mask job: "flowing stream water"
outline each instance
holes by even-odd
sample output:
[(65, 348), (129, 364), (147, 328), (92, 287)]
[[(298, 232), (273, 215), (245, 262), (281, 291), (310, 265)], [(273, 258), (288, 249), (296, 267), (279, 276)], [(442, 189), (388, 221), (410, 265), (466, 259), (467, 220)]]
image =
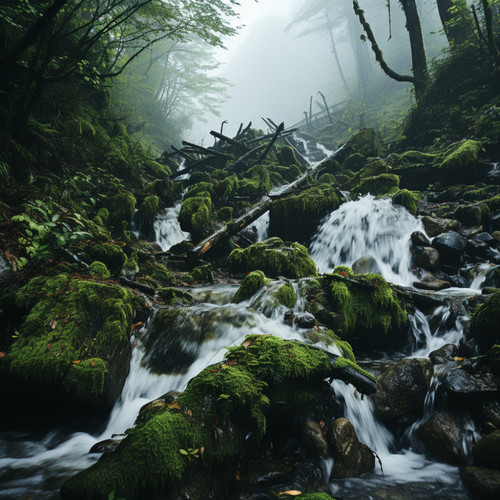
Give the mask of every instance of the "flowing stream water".
[[(155, 374), (149, 367), (147, 350), (141, 339), (151, 327), (154, 315), (137, 335), (137, 345), (133, 350), (130, 371), (121, 396), (106, 423), (92, 433), (57, 428), (41, 436), (20, 432), (0, 433), (0, 499), (32, 498), (41, 499), (58, 498), (58, 488), (65, 479), (95, 462), (100, 455), (88, 453), (92, 445), (115, 434), (121, 434), (132, 425), (142, 405), (171, 390), (183, 390), (189, 380), (208, 365), (221, 360), (227, 346), (241, 343), (247, 334), (271, 333), (283, 338), (304, 340), (305, 330), (284, 323), (283, 317), (286, 310), (283, 306), (275, 307), (270, 295), (280, 282), (272, 282), (248, 301), (238, 304), (230, 303), (237, 286), (222, 285), (193, 289), (196, 305), (185, 307), (177, 319), (179, 328), (182, 341), (179, 348), (186, 358), (182, 369), (176, 368), (173, 373)], [(361, 478), (331, 482), (332, 491), (345, 499), (392, 498), (436, 498), (461, 499), (470, 498), (460, 489), (457, 468), (428, 460), (414, 449), (413, 429), (408, 429), (407, 443), (399, 443), (384, 425), (376, 420), (370, 398), (362, 396), (351, 386), (335, 379), (332, 385), (336, 398), (344, 404), (345, 417), (351, 421), (360, 439), (378, 454), (382, 462), (383, 470), (377, 465), (375, 473)], [(339, 264), (350, 265), (359, 258), (369, 254), (375, 258), (383, 275), (388, 281), (408, 286), (415, 278), (410, 270), (409, 249), (409, 235), (416, 230), (423, 230), (421, 222), (401, 207), (395, 206), (388, 200), (378, 200), (369, 195), (358, 200), (346, 202), (323, 220), (310, 247), (311, 254), (321, 272), (329, 272)], [(458, 343), (468, 318), (458, 299), (444, 303), (427, 316), (417, 310), (410, 319), (414, 347), (408, 356), (425, 357), (433, 350), (447, 343)], [(165, 249), (186, 236), (178, 232), (178, 205), (158, 219), (157, 242)], [(424, 416), (432, 410), (434, 392), (439, 381), (436, 377), (428, 394)], [(267, 218), (256, 224), (259, 238), (267, 236)], [(303, 311), (304, 302), (299, 282), (294, 284), (299, 297), (295, 312)], [(475, 432), (470, 422), (465, 422), (464, 429)], [(327, 472), (333, 466), (330, 459), (324, 463)]]

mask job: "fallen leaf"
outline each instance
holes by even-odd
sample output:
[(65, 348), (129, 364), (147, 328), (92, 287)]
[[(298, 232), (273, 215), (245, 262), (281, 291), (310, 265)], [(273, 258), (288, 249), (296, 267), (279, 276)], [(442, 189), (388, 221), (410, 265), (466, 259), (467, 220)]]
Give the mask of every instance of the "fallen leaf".
[(219, 371), (215, 369), (213, 369), (209, 370), (213, 373), (217, 373)]
[(456, 361), (464, 361), (464, 357), (453, 357), (453, 360)]
[(81, 360), (75, 360), (71, 363), (76, 364), (77, 364), (81, 362)]
[(290, 490), (283, 492), (279, 493), (279, 496), (283, 495), (296, 496), (301, 495), (302, 493), (301, 491), (295, 490)]
[(178, 401), (175, 401), (167, 405), (168, 408), (172, 410), (182, 410), (177, 402)]
[(231, 366), (236, 366), (237, 364), (237, 360), (235, 359), (231, 359), (233, 360), (229, 360), (224, 364)]
[(202, 446), (199, 451), (200, 452), (200, 456), (203, 456), (204, 452), (204, 446)]
[(49, 323), (49, 327), (53, 330), (55, 329), (57, 325), (57, 321), (53, 320), (50, 320)]
[(251, 346), (252, 341), (250, 340), (248, 341), (246, 341), (242, 343), (242, 345), (246, 350), (250, 344)]
[(187, 416), (191, 418), (192, 416), (192, 411), (189, 409), (187, 409), (186, 412)]
[(138, 322), (136, 323), (131, 326), (131, 330), (132, 332), (135, 331), (135, 330), (143, 325), (143, 322)]
[(91, 366), (94, 367), (95, 367), (95, 361), (91, 361)]
[(6, 355), (5, 352), (0, 352), (0, 358), (6, 357), (4, 356)]

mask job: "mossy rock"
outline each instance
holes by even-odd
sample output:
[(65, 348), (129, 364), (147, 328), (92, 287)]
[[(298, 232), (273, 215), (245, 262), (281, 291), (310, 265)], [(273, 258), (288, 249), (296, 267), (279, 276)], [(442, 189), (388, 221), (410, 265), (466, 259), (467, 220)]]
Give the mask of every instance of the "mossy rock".
[(219, 221), (225, 222), (229, 222), (233, 217), (233, 207), (222, 207), (217, 213), (217, 217)]
[(485, 303), (480, 305), (472, 316), (470, 324), (470, 336), (475, 340), (482, 351), (487, 351), (493, 344), (500, 344), (500, 330), (498, 325), (500, 324), (500, 292), (496, 292), (487, 299)]
[(380, 147), (375, 129), (368, 127), (366, 128), (362, 128), (355, 133), (347, 142), (341, 150), (335, 155), (335, 159), (342, 162), (349, 156), (353, 154), (358, 153), (366, 158), (379, 156)]
[(161, 287), (157, 291), (158, 295), (165, 304), (170, 305), (178, 305), (193, 304), (194, 300), (193, 296), (189, 292), (177, 288), (167, 287)]
[(176, 182), (166, 179), (161, 179), (153, 182), (146, 187), (145, 192), (151, 194), (158, 196), (160, 200), (160, 206), (163, 207), (171, 206), (177, 201), (181, 199), (183, 190), (181, 182)]
[(304, 244), (309, 242), (322, 218), (330, 212), (337, 209), (340, 204), (340, 200), (333, 187), (327, 184), (323, 184), (305, 190), (298, 194), (288, 196), (275, 200), (272, 205), (270, 212), (270, 224), (269, 228), (270, 234), (277, 236), (285, 240), (293, 241), (297, 241)]
[(293, 285), (290, 283), (285, 283), (279, 287), (273, 295), (277, 303), (285, 306), (289, 308), (293, 308), (295, 306), (297, 299), (295, 291)]
[(138, 210), (138, 216), (142, 227), (148, 228), (152, 228), (159, 206), (159, 200), (158, 196), (154, 195), (150, 195), (145, 197)]
[(67, 481), (61, 488), (61, 498), (70, 500), (91, 498), (97, 500), (107, 499), (112, 490), (118, 497), (135, 498), (147, 498), (172, 495), (185, 490), (193, 500), (202, 500), (206, 498), (193, 493), (192, 474), (199, 470), (207, 470), (217, 476), (229, 466), (234, 475), (239, 456), (266, 433), (266, 414), (272, 403), (270, 397), (274, 388), (280, 385), (289, 387), (306, 382), (314, 386), (329, 377), (344, 377), (348, 373), (366, 382), (366, 387), (358, 383), (358, 390), (373, 392), (375, 378), (362, 370), (353, 362), (299, 342), (283, 340), (270, 335), (249, 335), (241, 345), (229, 348), (224, 361), (208, 367), (190, 381), (186, 389), (176, 400), (148, 406), (137, 421), (135, 427), (127, 431), (127, 437), (113, 453), (103, 455), (96, 464)]
[(368, 274), (355, 276), (359, 284), (351, 280), (343, 279), (343, 273), (337, 269), (333, 275), (329, 298), (331, 309), (343, 318), (344, 330), (341, 335), (342, 339), (347, 340), (356, 348), (372, 346), (380, 346), (389, 344), (400, 335), (407, 323), (407, 313), (404, 305), (383, 278), (377, 274)]
[(275, 237), (264, 241), (253, 244), (245, 249), (236, 249), (232, 251), (228, 258), (228, 264), (233, 271), (244, 273), (257, 270), (261, 270), (268, 276), (284, 276), (290, 278), (317, 276), (317, 270), (316, 266), (310, 257), (306, 248), (302, 245), (295, 242), (287, 246), (280, 238)]
[(213, 282), (213, 268), (211, 264), (204, 264), (196, 267), (191, 271), (190, 275), (194, 282)]
[[(44, 393), (51, 398), (64, 398), (80, 407), (95, 408), (111, 408), (120, 394), (127, 374), (131, 352), (129, 338), (132, 321), (132, 295), (128, 290), (118, 286), (74, 279), (66, 275), (59, 275), (51, 278), (41, 277), (35, 278), (17, 292), (16, 304), (29, 312), (19, 329), (19, 334), (4, 358), (2, 365), (3, 375), (15, 386), (22, 384), (37, 397)], [(24, 401), (29, 401), (29, 392), (21, 394)], [(59, 408), (52, 408), (48, 410), (57, 412)]]
[(96, 277), (102, 280), (107, 280), (110, 276), (110, 272), (104, 263), (99, 261), (94, 261), (89, 267), (89, 272), (91, 275)]
[(214, 184), (213, 188), (219, 200), (223, 203), (236, 193), (239, 187), (239, 182), (238, 177), (234, 174), (233, 174)]
[(351, 170), (356, 172), (362, 169), (366, 163), (366, 158), (359, 153), (353, 153), (346, 158), (343, 162), (343, 168)]
[(292, 165), (296, 165), (299, 163), (296, 158), (295, 151), (291, 146), (283, 146), (278, 153), (278, 161), (281, 163), (279, 164), (287, 167)]
[(180, 225), (183, 230), (191, 233), (194, 240), (199, 240), (211, 233), (212, 227), (210, 216), (210, 214), (212, 207), (212, 202), (210, 194), (206, 191), (202, 192), (198, 192), (195, 196), (184, 199), (182, 203), (179, 218)]
[(86, 247), (85, 251), (93, 260), (103, 262), (113, 275), (118, 273), (123, 267), (127, 261), (127, 256), (119, 246), (114, 244), (94, 244)]
[(333, 174), (325, 173), (321, 175), (318, 180), (321, 184), (327, 184), (334, 185), (338, 184), (336, 178)]
[(406, 189), (402, 189), (396, 193), (391, 196), (393, 204), (402, 206), (408, 210), (413, 216), (416, 216), (418, 212), (418, 203), (419, 199), (417, 195), (410, 191)]
[(121, 192), (110, 198), (107, 204), (107, 208), (109, 211), (109, 220), (112, 225), (116, 227), (120, 227), (123, 220), (124, 221), (129, 224), (131, 221), (135, 211), (136, 200), (132, 193), (128, 192)]
[(354, 192), (364, 195), (369, 193), (375, 196), (379, 196), (397, 191), (399, 184), (399, 177), (394, 174), (380, 174), (379, 176), (367, 177), (361, 180), (359, 184), (354, 188)]
[[(296, 165), (291, 165), (287, 167), (283, 166), (274, 166), (270, 167), (271, 173), (270, 172), (271, 180), (272, 181), (273, 174), (278, 174), (282, 180), (281, 179), (281, 183), (283, 183), (283, 179), (288, 182), (291, 182), (296, 179), (301, 175), (301, 169)], [(274, 186), (276, 182), (271, 182)]]
[(480, 204), (465, 205), (457, 208), (454, 213), (456, 219), (460, 221), (463, 225), (468, 226), (477, 226), (482, 225), (486, 227), (489, 222), (491, 218), (491, 212), (489, 206), (485, 203), (478, 203)]
[(469, 201), (477, 201), (484, 200), (491, 197), (493, 195), (497, 194), (499, 190), (499, 186), (487, 186), (487, 187), (475, 189), (466, 190), (462, 195), (462, 199)]
[(239, 303), (248, 299), (251, 297), (259, 290), (263, 287), (267, 280), (265, 274), (261, 271), (257, 270), (248, 274), (243, 280), (238, 290), (233, 298), (232, 303)]
[(194, 246), (192, 242), (185, 240), (183, 240), (183, 241), (172, 246), (169, 251), (174, 255), (180, 255), (185, 254), (194, 248)]
[(478, 173), (476, 167), (479, 155), (482, 150), (482, 146), (480, 142), (473, 140), (467, 140), (460, 143), (455, 144), (441, 162), (440, 168), (446, 172), (444, 180), (451, 184), (455, 184), (458, 182), (466, 182), (473, 181), (478, 177)]

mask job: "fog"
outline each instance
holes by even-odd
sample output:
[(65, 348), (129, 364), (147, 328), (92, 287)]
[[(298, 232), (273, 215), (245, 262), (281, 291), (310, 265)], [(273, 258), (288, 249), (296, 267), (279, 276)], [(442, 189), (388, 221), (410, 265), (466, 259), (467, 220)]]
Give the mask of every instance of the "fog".
[[(223, 62), (215, 74), (227, 79), (231, 85), (228, 89), (229, 99), (220, 107), (220, 117), (206, 112), (204, 118), (206, 122), (195, 122), (190, 135), (193, 141), (211, 144), (210, 130), (220, 130), (222, 120), (228, 122), (224, 126), (225, 134), (234, 135), (241, 123), (247, 124), (250, 120), (255, 128), (267, 128), (261, 117), (271, 118), (276, 124), (284, 120), (286, 126), (290, 127), (304, 118), (304, 111), (309, 111), (309, 100), (312, 95), (314, 101), (319, 100), (318, 91), (322, 91), (327, 97), (329, 105), (349, 98), (361, 99), (364, 91), (360, 90), (360, 82), (373, 78), (386, 79), (388, 88), (404, 89), (407, 85), (394, 82), (384, 75), (374, 59), (369, 43), (361, 44), (359, 38), (362, 31), (358, 20), (354, 17), (351, 0), (332, 0), (333, 4), (322, 2), (341, 13), (334, 18), (333, 34), (335, 38), (338, 56), (347, 84), (343, 84), (338, 66), (333, 56), (331, 43), (327, 30), (313, 30), (318, 20), (309, 23), (305, 22), (286, 29), (302, 8), (320, 4), (322, 0), (261, 0), (257, 3), (251, 0), (242, 0), (239, 10), (240, 16), (239, 24), (245, 25), (236, 36), (226, 41), (227, 51), (217, 51), (216, 58)], [(385, 0), (360, 0), (361, 8), (368, 8), (367, 17), (386, 58), (393, 69), (400, 72), (411, 72), (411, 64), (408, 37), (402, 12), (397, 2), (392, 2), (391, 16), (392, 22), (390, 31)], [(430, 44), (436, 54), (440, 51), (440, 35), (429, 35), (435, 27), (425, 23), (426, 17), (424, 13), (423, 18), (425, 36), (431, 37)], [(360, 76), (360, 65), (355, 63), (360, 50), (366, 59), (364, 75)], [(435, 2), (421, 0), (421, 10), (435, 8)], [(306, 28), (312, 32), (305, 36), (297, 36)], [(313, 112), (320, 110), (314, 102)], [(351, 21), (346, 20), (346, 16), (351, 16)]]

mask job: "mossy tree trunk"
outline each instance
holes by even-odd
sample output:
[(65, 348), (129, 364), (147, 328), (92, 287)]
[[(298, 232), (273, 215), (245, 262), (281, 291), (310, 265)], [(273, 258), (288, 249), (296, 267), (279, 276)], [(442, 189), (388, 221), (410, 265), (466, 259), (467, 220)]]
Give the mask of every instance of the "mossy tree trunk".
[(452, 0), (436, 0), (439, 15), (449, 44), (451, 48), (456, 48), (464, 44), (467, 40), (469, 35), (470, 29), (467, 21), (470, 17), (470, 13), (467, 8), (466, 4), (461, 2), (455, 2)]

